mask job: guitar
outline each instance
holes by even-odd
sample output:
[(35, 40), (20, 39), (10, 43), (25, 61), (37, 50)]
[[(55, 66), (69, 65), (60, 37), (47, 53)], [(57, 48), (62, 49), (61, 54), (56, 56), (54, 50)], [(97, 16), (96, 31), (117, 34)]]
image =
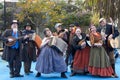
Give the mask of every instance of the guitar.
[(117, 36), (115, 39), (112, 39), (108, 40), (108, 46), (112, 48), (118, 48), (119, 46), (119, 40)]
[[(14, 45), (16, 42), (18, 40), (25, 37), (26, 36), (21, 36), (17, 38), (15, 38), (12, 36), (8, 36), (7, 39), (12, 39), (12, 41), (8, 42), (10, 41), (6, 41), (5, 44), (5, 45), (10, 47)], [(28, 34), (30, 35), (26, 35), (29, 37), (33, 35), (34, 34)]]
[[(108, 46), (112, 48), (118, 48), (119, 44), (119, 40), (117, 36), (115, 39), (111, 38), (113, 39), (108, 39)], [(113, 23), (114, 25), (112, 18), (110, 18), (110, 20), (112, 24), (112, 34), (114, 34), (114, 28)]]

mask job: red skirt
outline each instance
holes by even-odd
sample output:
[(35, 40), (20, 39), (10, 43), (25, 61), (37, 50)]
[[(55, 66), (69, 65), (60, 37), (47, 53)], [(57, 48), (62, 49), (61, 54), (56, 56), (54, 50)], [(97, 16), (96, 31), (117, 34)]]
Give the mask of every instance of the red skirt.
[(109, 67), (103, 68), (93, 67), (89, 66), (88, 69), (90, 74), (91, 72), (92, 75), (96, 75), (99, 76), (97, 75), (101, 76), (106, 77), (104, 76), (109, 76), (109, 78), (112, 74), (113, 72), (114, 74), (112, 67), (111, 66)]
[(90, 47), (89, 46), (85, 47), (85, 48), (81, 50), (77, 50), (75, 54), (73, 65), (73, 71), (78, 73), (87, 72), (88, 70), (89, 59)]

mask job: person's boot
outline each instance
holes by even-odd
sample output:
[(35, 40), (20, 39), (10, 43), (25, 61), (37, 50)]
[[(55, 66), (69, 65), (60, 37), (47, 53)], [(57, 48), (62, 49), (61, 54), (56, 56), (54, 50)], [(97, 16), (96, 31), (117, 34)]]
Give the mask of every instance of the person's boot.
[(118, 78), (117, 74), (115, 72), (113, 75), (114, 78)]
[(115, 78), (119, 78), (118, 77), (115, 71), (115, 64), (112, 64), (113, 71), (114, 71), (113, 75)]
[(82, 74), (85, 75), (86, 75), (90, 72), (86, 71)]
[(26, 75), (29, 75), (29, 72), (25, 72)]
[(65, 72), (62, 72), (61, 75), (62, 78), (67, 78), (67, 75), (66, 77)]
[(15, 76), (12, 74), (10, 74), (10, 78), (14, 78)]
[(70, 75), (71, 77), (76, 75), (75, 71), (74, 73), (73, 71)]
[(40, 77), (41, 75), (42, 74), (38, 72), (36, 75), (36, 77)]
[(70, 67), (71, 71), (72, 74), (73, 72), (73, 60)]
[(29, 71), (29, 73), (33, 73), (33, 71)]

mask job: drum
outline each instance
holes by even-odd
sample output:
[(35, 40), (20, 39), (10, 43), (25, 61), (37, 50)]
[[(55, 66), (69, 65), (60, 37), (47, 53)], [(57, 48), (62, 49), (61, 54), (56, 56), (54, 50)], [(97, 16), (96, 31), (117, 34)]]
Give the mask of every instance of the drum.
[(33, 41), (35, 41), (37, 48), (40, 48), (42, 42), (42, 38), (41, 40), (40, 36), (35, 33), (33, 33), (32, 38)]
[(52, 37), (51, 38), (51, 39), (48, 44), (50, 46), (57, 49), (58, 50), (63, 53), (65, 53), (67, 49), (68, 46), (66, 42), (60, 38), (59, 38), (56, 36)]

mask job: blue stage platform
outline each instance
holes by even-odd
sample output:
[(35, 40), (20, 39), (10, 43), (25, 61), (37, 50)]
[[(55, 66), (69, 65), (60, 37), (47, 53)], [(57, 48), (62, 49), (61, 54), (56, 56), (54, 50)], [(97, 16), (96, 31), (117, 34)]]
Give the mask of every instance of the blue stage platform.
[(46, 74), (42, 74), (42, 76), (37, 78), (35, 76), (37, 72), (35, 71), (35, 67), (36, 63), (33, 63), (32, 65), (32, 69), (31, 70), (35, 72), (29, 75), (25, 75), (24, 72), (23, 68), (22, 66), (21, 73), (22, 75), (23, 73), (24, 77), (18, 78), (9, 78), (9, 70), (7, 66), (6, 68), (7, 62), (4, 61), (0, 59), (0, 80), (120, 80), (120, 59), (119, 57), (116, 62), (116, 71), (119, 77), (119, 78), (107, 78), (99, 77), (88, 75), (77, 75), (72, 77), (68, 76), (70, 75), (70, 71), (68, 68), (68, 72), (65, 74), (69, 77), (67, 79), (61, 78), (60, 79), (60, 74), (58, 73)]

